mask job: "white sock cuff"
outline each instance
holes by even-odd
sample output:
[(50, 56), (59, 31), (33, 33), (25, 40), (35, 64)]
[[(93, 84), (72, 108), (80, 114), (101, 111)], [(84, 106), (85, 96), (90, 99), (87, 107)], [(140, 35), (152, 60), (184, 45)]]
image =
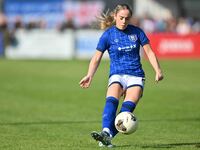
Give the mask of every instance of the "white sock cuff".
[(109, 134), (112, 139), (112, 136), (110, 132), (110, 129), (108, 128), (103, 128), (103, 130), (101, 130), (106, 132), (109, 133)]
[(103, 132), (104, 131), (110, 134), (110, 129), (108, 128), (103, 128)]

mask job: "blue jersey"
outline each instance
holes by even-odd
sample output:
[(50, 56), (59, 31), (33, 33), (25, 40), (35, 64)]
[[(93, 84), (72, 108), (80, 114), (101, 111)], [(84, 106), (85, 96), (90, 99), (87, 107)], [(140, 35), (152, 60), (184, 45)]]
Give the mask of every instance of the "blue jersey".
[(113, 26), (107, 29), (102, 35), (97, 46), (97, 50), (98, 50), (104, 53), (107, 49), (109, 54), (110, 60), (110, 76), (114, 74), (125, 74), (143, 77), (145, 76), (140, 60), (140, 45), (142, 46), (149, 43), (149, 40), (145, 34), (141, 29), (137, 27), (129, 24), (125, 30), (120, 30), (115, 26)]

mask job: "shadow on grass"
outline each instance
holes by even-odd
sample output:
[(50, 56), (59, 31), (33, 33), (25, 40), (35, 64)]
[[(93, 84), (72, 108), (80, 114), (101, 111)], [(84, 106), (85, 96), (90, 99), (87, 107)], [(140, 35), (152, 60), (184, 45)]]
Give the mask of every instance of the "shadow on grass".
[(39, 122), (4, 122), (0, 123), (0, 126), (15, 125), (47, 125), (62, 124), (91, 124), (100, 123), (100, 121), (95, 121), (95, 120), (93, 121), (45, 121), (41, 122), (43, 121)]
[(156, 119), (142, 120), (143, 119), (139, 120), (142, 121), (147, 122), (145, 121), (153, 122), (157, 122), (158, 121), (159, 122), (161, 121), (166, 122), (164, 121), (168, 122), (171, 121), (178, 122), (187, 121), (191, 121), (200, 122), (200, 118), (196, 118), (198, 117), (194, 118), (196, 117), (192, 118), (170, 118), (166, 119), (168, 118), (164, 119)]
[(163, 144), (155, 144), (142, 146), (142, 148), (171, 148), (183, 146), (195, 146), (196, 148), (200, 148), (200, 142), (193, 142), (189, 143), (177, 143)]
[(116, 148), (125, 148), (134, 147), (134, 145), (117, 145)]
[(145, 149), (152, 148), (150, 149), (155, 148), (155, 149), (166, 148), (177, 148), (183, 146), (193, 146), (197, 148), (200, 148), (200, 142), (193, 142), (191, 143), (177, 143), (163, 144), (158, 144), (146, 145), (140, 146), (142, 145), (120, 145), (116, 147), (119, 148), (124, 148), (135, 147), (139, 147)]

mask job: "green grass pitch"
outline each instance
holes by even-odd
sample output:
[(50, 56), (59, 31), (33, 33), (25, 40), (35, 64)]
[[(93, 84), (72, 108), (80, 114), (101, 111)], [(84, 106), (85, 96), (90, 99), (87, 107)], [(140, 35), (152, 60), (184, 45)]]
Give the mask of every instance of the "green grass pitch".
[[(81, 89), (78, 84), (79, 80), (86, 74), (89, 61), (60, 61), (12, 60), (0, 59), (0, 149), (4, 150), (91, 150), (100, 149), (97, 144), (90, 136), (90, 131), (101, 129), (101, 116), (104, 105), (108, 76), (109, 63), (103, 60), (89, 89)], [(148, 150), (164, 150), (168, 149), (173, 150), (189, 150), (200, 149), (200, 60), (162, 60), (161, 65), (164, 71), (165, 79), (158, 84), (154, 84), (154, 73), (150, 65), (147, 61), (143, 61), (143, 67), (146, 73), (146, 79), (144, 95), (137, 107), (135, 113), (139, 121), (139, 127), (137, 131), (131, 135), (126, 135), (118, 134), (112, 143), (118, 146), (114, 149), (137, 150), (143, 149)]]

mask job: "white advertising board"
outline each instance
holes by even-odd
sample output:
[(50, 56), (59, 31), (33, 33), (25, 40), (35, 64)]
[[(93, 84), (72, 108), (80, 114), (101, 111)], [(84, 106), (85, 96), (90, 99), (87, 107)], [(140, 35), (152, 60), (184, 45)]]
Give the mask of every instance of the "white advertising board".
[[(75, 43), (76, 49), (76, 55), (75, 53), (76, 58), (81, 59), (87, 59), (92, 57), (96, 50), (97, 45), (100, 37), (102, 35), (103, 31), (97, 30), (78, 30), (76, 33), (76, 45)], [(106, 51), (103, 57), (104, 58), (108, 58), (108, 55)]]
[(20, 30), (16, 33), (16, 37), (18, 42), (17, 46), (13, 47), (7, 47), (5, 54), (7, 58), (20, 59), (70, 59), (74, 57), (74, 48), (75, 46), (74, 37), (75, 39), (73, 30), (67, 30), (64, 32), (59, 32), (55, 30), (43, 30), (37, 29), (39, 30), (24, 31), (26, 30)]

